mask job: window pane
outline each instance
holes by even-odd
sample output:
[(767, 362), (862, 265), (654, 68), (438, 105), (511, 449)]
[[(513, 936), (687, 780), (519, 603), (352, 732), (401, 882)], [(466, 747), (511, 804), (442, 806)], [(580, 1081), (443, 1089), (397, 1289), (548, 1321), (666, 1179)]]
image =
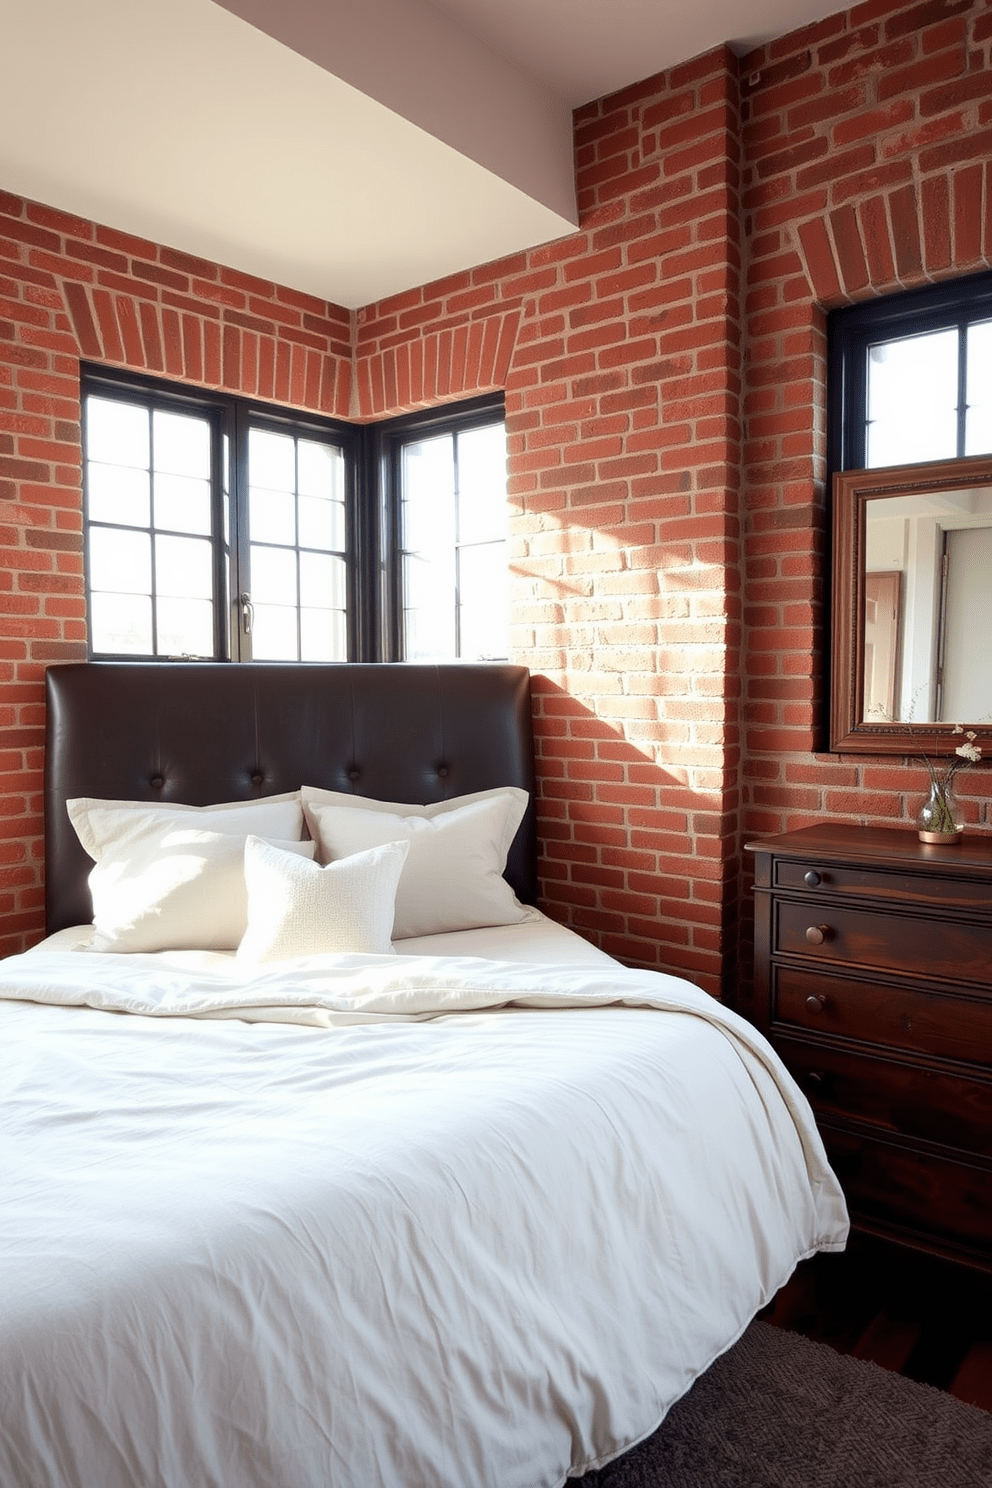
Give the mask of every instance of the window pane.
[(249, 531), (252, 542), (279, 543), (292, 546), (296, 542), (295, 499), (291, 494), (281, 494), (259, 489), (252, 486), (249, 497)]
[(458, 534), (460, 542), (476, 542), (505, 538), (507, 521), (505, 426), (497, 424), (470, 431), (458, 437)]
[(210, 542), (198, 539), (158, 536), (155, 545), (156, 571), (156, 594), (172, 598), (210, 599), (212, 594), (212, 547)]
[(87, 470), (88, 515), (91, 521), (99, 521), (146, 527), (150, 521), (149, 476), (147, 471), (133, 467), (118, 466), (90, 461)]
[(206, 479), (210, 474), (210, 424), (205, 418), (156, 410), (153, 417), (154, 467), (157, 471)]
[(213, 627), (213, 607), (209, 600), (197, 600), (164, 598), (157, 601), (158, 643), (158, 654), (169, 656), (185, 655), (196, 656), (212, 656), (214, 648)]
[(208, 481), (180, 476), (156, 474), (154, 481), (154, 518), (156, 527), (179, 531), (209, 535), (211, 529), (210, 486)]
[(971, 325), (967, 332), (967, 401), (965, 455), (971, 455), (992, 452), (992, 321)]
[(89, 534), (90, 584), (92, 590), (137, 594), (151, 594), (151, 550), (150, 537), (145, 533), (93, 526)]
[(294, 492), (296, 487), (295, 441), (291, 436), (276, 434), (253, 428), (249, 433), (249, 477), (252, 486), (283, 492)]
[(505, 656), (508, 650), (506, 441), (504, 424), (500, 422), (463, 427), (401, 447), (401, 504), (405, 654), (409, 658)]
[(251, 591), (253, 602), (265, 605), (284, 605), (295, 606), (297, 602), (297, 557), (294, 551), (253, 545), (251, 549)]
[(90, 643), (92, 651), (112, 653), (152, 655), (153, 650), (151, 600), (149, 596), (100, 593), (93, 590), (90, 597)]
[(438, 658), (449, 658), (455, 655), (455, 616), (449, 609), (443, 611), (409, 610), (404, 611), (404, 656), (406, 660), (430, 660)]
[(90, 395), (87, 399), (86, 450), (88, 459), (107, 463), (149, 469), (149, 415), (144, 407)]
[(298, 488), (300, 495), (329, 499), (343, 499), (343, 452), (336, 447), (301, 438), (298, 442)]
[(297, 613), (296, 607), (265, 605), (255, 605), (252, 633), (252, 655), (255, 660), (298, 660)]
[(347, 661), (346, 618), (342, 611), (303, 608), (300, 615), (301, 639), (301, 661)]
[(330, 551), (343, 551), (345, 547), (345, 511), (343, 503), (337, 501), (301, 496), (298, 503), (299, 543), (303, 546)]
[(455, 574), (453, 549), (439, 552), (404, 555), (403, 574), (405, 604), (404, 621), (405, 642), (404, 655), (409, 660), (442, 656), (456, 656), (455, 600)]
[(345, 563), (341, 558), (301, 552), (300, 559), (300, 604), (314, 608), (345, 609)]
[(868, 468), (955, 457), (957, 452), (958, 336), (956, 328), (872, 345), (868, 351), (868, 396), (867, 464)]
[(508, 639), (509, 631), (508, 576), (505, 542), (496, 542), (475, 547), (462, 547), (459, 557), (459, 655), (465, 659), (506, 658), (509, 653)]
[(454, 461), (454, 443), (450, 434), (403, 446), (401, 471), (403, 548), (411, 551), (455, 540)]

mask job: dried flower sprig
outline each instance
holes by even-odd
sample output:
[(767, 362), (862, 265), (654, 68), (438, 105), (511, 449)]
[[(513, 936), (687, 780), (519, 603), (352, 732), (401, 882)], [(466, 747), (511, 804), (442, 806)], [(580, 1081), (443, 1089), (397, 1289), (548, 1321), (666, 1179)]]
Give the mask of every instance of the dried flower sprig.
[(964, 729), (963, 725), (958, 724), (953, 727), (952, 734), (965, 734), (965, 741), (954, 749), (954, 757), (947, 766), (937, 766), (926, 754), (921, 757), (928, 771), (931, 783), (933, 811), (929, 825), (933, 832), (954, 832), (960, 829), (950, 805), (950, 787), (958, 771), (980, 761), (982, 756), (981, 747), (975, 744), (976, 731)]

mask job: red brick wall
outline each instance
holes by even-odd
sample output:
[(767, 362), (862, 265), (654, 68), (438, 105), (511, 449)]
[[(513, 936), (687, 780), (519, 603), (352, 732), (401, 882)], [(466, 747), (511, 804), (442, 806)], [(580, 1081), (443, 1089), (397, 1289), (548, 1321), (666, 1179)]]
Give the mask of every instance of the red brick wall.
[(576, 135), (581, 231), (570, 238), (411, 292), (359, 312), (356, 351), (361, 414), (369, 419), (430, 403), (454, 386), (467, 393), (505, 387), (512, 505), (513, 653), (536, 673), (543, 896), (547, 909), (628, 960), (683, 970), (717, 992), (727, 937), (736, 915), (740, 608), (739, 571), (739, 407), (741, 367), (738, 121), (736, 63), (721, 51), (578, 111)]
[[(822, 755), (826, 665), (825, 310), (992, 264), (992, 18), (985, 0), (937, 3), (865, 5), (753, 52), (739, 64), (720, 52), (578, 112), (576, 129), (582, 232), (557, 244), (369, 308), (358, 319), (359, 386), (378, 389), (361, 408), (370, 417), (433, 400), (433, 387), (385, 368), (439, 361), (439, 343), (520, 309), (520, 327), (506, 373), (517, 592), (515, 654), (543, 676), (539, 719), (545, 890), (548, 907), (628, 959), (685, 970), (709, 987), (734, 985), (738, 952), (731, 925), (740, 910), (747, 958), (750, 866), (737, 850), (748, 836), (827, 818), (894, 823), (910, 821), (924, 780), (918, 763)], [(959, 776), (972, 827), (992, 830), (987, 774)], [(740, 242), (746, 251), (740, 307), (737, 266)], [(738, 604), (744, 602), (745, 642), (739, 652)]]
[[(909, 6), (884, 0), (840, 14), (753, 53), (740, 64), (745, 171), (742, 198), (749, 249), (746, 303), (748, 330), (744, 463), (746, 680), (742, 838), (828, 819), (893, 825), (910, 823), (923, 793), (925, 774), (919, 761), (818, 753), (825, 731), (829, 594), (825, 586), (829, 540), (825, 474), (825, 312), (839, 305), (984, 269), (992, 262), (992, 13), (984, 0), (930, 0)], [(992, 831), (989, 773), (975, 770), (958, 775), (970, 830)], [(750, 916), (742, 915), (741, 966), (750, 965)]]
[[(910, 6), (882, 1), (841, 14), (753, 53), (742, 62), (742, 114), (746, 164), (742, 199), (750, 250), (747, 296), (749, 339), (745, 448), (747, 681), (743, 831), (783, 830), (827, 817), (869, 822), (906, 823), (920, 801), (925, 777), (919, 762), (815, 754), (827, 701), (824, 684), (826, 510), (824, 310), (860, 299), (984, 269), (992, 262), (992, 12), (985, 0), (931, 0)], [(992, 830), (988, 772), (975, 770), (958, 776), (971, 829)]]
[(349, 412), (352, 358), (350, 313), (322, 301), (0, 192), (0, 954), (20, 949), (43, 932), (42, 777), (44, 734), (43, 673), (49, 662), (86, 659), (82, 547), (79, 363), (80, 357), (341, 416)]
[[(547, 908), (627, 959), (686, 972), (712, 991), (733, 989), (749, 902), (740, 846), (746, 835), (828, 817), (907, 823), (923, 778), (918, 765), (816, 754), (825, 699), (824, 314), (832, 305), (981, 268), (992, 262), (992, 18), (987, 0), (863, 5), (736, 61), (723, 49), (579, 111), (576, 122), (581, 231), (556, 243), (431, 284), (358, 312), (352, 414), (362, 420), (505, 387), (510, 447), (515, 656), (536, 672), (543, 889)], [(328, 306), (0, 196), (0, 366), (0, 485), (7, 557), (0, 579), (10, 618), (0, 636), (0, 707), (8, 729), (0, 912), (10, 945), (38, 927), (38, 767), (42, 724), (38, 680), (46, 660), (81, 650), (77, 355), (137, 365), (343, 413), (348, 409), (348, 318)], [(960, 777), (974, 828), (992, 830), (985, 772)]]

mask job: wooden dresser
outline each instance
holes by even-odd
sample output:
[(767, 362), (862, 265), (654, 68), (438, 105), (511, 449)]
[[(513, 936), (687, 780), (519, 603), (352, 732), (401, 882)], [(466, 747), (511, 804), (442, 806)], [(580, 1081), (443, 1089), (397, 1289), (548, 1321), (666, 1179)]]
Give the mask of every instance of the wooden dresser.
[(973, 835), (950, 847), (922, 845), (911, 828), (889, 829), (828, 824), (747, 843), (755, 858), (755, 1018), (810, 1099), (835, 1170), (845, 1189), (853, 1221), (857, 1226), (992, 1270), (992, 838)]

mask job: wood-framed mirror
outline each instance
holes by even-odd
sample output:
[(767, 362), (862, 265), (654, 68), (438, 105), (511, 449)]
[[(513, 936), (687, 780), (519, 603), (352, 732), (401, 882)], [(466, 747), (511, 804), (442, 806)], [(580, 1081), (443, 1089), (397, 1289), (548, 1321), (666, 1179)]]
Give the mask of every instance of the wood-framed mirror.
[(833, 578), (830, 748), (833, 752), (887, 755), (951, 753), (961, 741), (959, 725), (976, 732), (979, 743), (992, 744), (992, 455), (941, 462), (839, 472), (833, 481)]

